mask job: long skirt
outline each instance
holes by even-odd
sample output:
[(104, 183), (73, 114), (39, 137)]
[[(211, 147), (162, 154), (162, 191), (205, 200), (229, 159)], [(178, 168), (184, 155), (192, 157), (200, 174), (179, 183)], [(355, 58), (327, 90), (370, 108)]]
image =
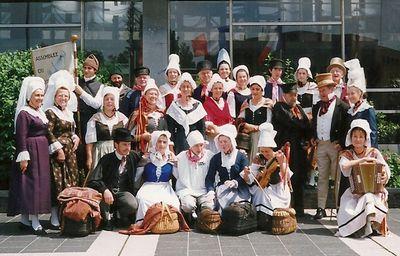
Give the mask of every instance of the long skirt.
[(107, 154), (110, 153), (114, 152), (115, 149), (114, 146), (113, 140), (109, 140), (105, 141), (100, 141), (96, 142), (93, 148), (92, 159), (93, 157), (93, 167), (94, 169), (97, 165), (97, 164), (101, 158), (102, 157)]
[(256, 184), (250, 188), (250, 192), (253, 196), (252, 201), (257, 211), (261, 211), (271, 216), (272, 216), (274, 209), (279, 208), (288, 208), (290, 205), (291, 194), (290, 193), (290, 189), (288, 186), (284, 187), (284, 183), (280, 181), (280, 183), (273, 185), (267, 187), (262, 190)]
[(23, 175), (19, 167), (19, 163), (14, 162), (10, 177), (10, 185), (8, 205), (8, 215), (13, 216), (19, 214), (31, 214), (33, 215), (50, 213), (51, 204), (50, 181), (50, 166), (48, 146), (48, 139), (44, 136), (39, 136), (35, 137), (28, 137), (26, 143), (30, 158), (28, 162), (28, 168)]
[(63, 141), (67, 143), (62, 143), (63, 149), (62, 147), (65, 157), (65, 161), (61, 162), (57, 161), (57, 152), (50, 158), (52, 183), (52, 205), (54, 206), (58, 205), (57, 196), (66, 188), (70, 187), (79, 186), (79, 174), (77, 165), (76, 154), (73, 150), (73, 142), (71, 138), (67, 138), (69, 139)]
[(362, 237), (367, 236), (372, 233), (372, 226), (371, 228), (372, 221), (379, 223), (381, 223), (387, 213), (388, 209), (385, 205), (385, 203), (387, 196), (387, 192), (378, 194), (367, 193), (361, 196), (355, 195), (351, 193), (350, 188), (348, 188), (343, 194), (341, 198), (339, 210), (337, 218), (339, 228), (338, 235), (345, 237), (350, 235), (358, 231), (363, 228), (365, 228), (365, 231)]
[(171, 205), (176, 208), (180, 210), (180, 202), (173, 189), (169, 182), (145, 182), (139, 190), (136, 197), (139, 202), (139, 206), (137, 212), (136, 219), (136, 223), (143, 221), (145, 215), (149, 207), (156, 203), (163, 202), (163, 203)]
[(216, 189), (216, 195), (217, 201), (219, 208), (220, 211), (228, 206), (233, 202), (245, 201), (249, 201), (250, 203), (251, 197), (251, 196), (248, 190), (241, 187), (237, 188), (229, 188), (223, 184), (219, 185)]

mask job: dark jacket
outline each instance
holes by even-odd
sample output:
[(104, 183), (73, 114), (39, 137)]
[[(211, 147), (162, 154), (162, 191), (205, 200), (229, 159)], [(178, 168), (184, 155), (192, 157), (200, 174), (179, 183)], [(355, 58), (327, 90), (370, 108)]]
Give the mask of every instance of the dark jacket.
[(279, 149), (281, 147), (287, 142), (291, 142), (292, 147), (302, 147), (306, 141), (308, 141), (311, 137), (311, 125), (309, 120), (300, 105), (296, 105), (302, 115), (302, 119), (297, 118), (291, 111), (291, 107), (287, 104), (283, 102), (277, 102), (274, 106), (272, 114), (272, 123), (277, 133), (275, 140)]
[[(113, 152), (103, 156), (93, 171), (90, 175), (88, 181), (88, 186), (98, 191), (103, 194), (106, 189), (112, 191), (116, 188), (119, 188), (119, 181), (120, 177), (119, 172), (119, 168), (121, 161), (116, 156), (115, 152)], [(133, 151), (131, 151), (127, 158), (126, 166), (127, 170), (128, 180), (128, 186), (123, 191), (130, 191), (134, 196), (139, 188), (135, 188), (135, 178), (137, 170), (138, 164), (141, 158), (138, 154)]]
[[(350, 106), (338, 98), (337, 97), (331, 123), (330, 140), (332, 142), (336, 141), (342, 146), (340, 147), (344, 148), (346, 135), (349, 127), (348, 128), (347, 112)], [(312, 109), (312, 113), (313, 119), (312, 118), (313, 137), (317, 140), (317, 117), (321, 104), (321, 100), (314, 105)]]

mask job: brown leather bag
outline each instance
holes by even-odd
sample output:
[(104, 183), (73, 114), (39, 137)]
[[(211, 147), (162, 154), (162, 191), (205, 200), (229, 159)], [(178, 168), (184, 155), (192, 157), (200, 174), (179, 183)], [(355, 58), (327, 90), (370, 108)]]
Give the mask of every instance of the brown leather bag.
[(222, 222), (220, 214), (216, 211), (206, 208), (201, 211), (197, 219), (196, 226), (197, 229), (202, 232), (209, 233), (216, 233)]

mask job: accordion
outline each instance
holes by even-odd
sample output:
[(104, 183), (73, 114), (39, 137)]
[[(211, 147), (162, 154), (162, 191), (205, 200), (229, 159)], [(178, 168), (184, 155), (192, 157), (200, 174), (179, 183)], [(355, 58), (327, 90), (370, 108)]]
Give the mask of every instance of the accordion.
[(371, 162), (365, 162), (367, 163), (362, 163), (353, 167), (349, 179), (351, 192), (354, 194), (362, 195), (366, 193), (380, 193), (384, 191), (384, 185), (381, 180), (382, 175), (383, 171), (383, 165), (379, 163)]

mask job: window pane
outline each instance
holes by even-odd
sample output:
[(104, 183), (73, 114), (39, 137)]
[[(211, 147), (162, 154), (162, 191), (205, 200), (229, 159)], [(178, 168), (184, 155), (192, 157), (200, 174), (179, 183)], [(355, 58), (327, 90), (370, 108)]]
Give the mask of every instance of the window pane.
[(373, 0), (357, 1), (353, 0), (347, 3), (345, 24), (346, 34), (346, 54), (347, 58), (359, 58), (362, 66), (364, 67), (367, 80), (368, 87), (390, 87), (399, 86), (400, 76), (400, 25), (398, 16), (400, 12), (400, 1), (396, 0)]
[(297, 68), (297, 60), (301, 57), (306, 56), (310, 58), (312, 63), (311, 70), (313, 74), (324, 72), (329, 61), (332, 56), (340, 56), (340, 26), (234, 26), (234, 40), (234, 66), (242, 64), (247, 65), (252, 75), (265, 73), (264, 61), (270, 52), (276, 57), (292, 60), (293, 68)]
[(226, 48), (229, 52), (229, 28), (228, 1), (171, 1), (170, 6), (170, 22), (171, 26), (170, 49), (170, 53), (177, 53), (180, 57), (180, 62), (181, 68), (194, 72), (197, 62), (206, 59), (212, 60), (214, 67), (216, 64), (216, 57), (220, 48)]
[[(42, 47), (54, 44), (65, 42), (70, 40), (71, 35), (76, 34), (80, 36), (80, 28), (0, 28), (0, 41), (2, 42), (0, 45), (0, 52), (9, 51), (19, 50), (23, 50), (31, 48), (35, 48), (38, 46)], [(77, 41), (79, 47), (79, 43), (80, 45), (80, 40)]]
[(54, 1), (52, 2), (29, 2), (7, 3), (0, 3), (0, 24), (52, 24), (75, 23), (79, 24), (81, 22), (80, 15), (80, 1)]
[(233, 16), (234, 22), (274, 22), (283, 21), (287, 22), (302, 21), (336, 21), (340, 20), (340, 1), (330, 0), (314, 1), (316, 0), (277, 0), (273, 1), (233, 1)]
[(400, 92), (368, 92), (368, 100), (372, 101), (375, 108), (375, 109), (380, 110), (400, 110), (400, 102), (399, 100), (400, 96)]
[[(142, 64), (142, 19), (143, 7), (142, 2), (134, 1), (95, 1), (95, 2), (85, 2), (85, 50), (95, 52), (101, 60), (106, 60), (108, 65), (112, 65), (118, 69), (125, 75), (133, 74), (133, 69)], [(127, 75), (125, 80), (130, 80)]]

